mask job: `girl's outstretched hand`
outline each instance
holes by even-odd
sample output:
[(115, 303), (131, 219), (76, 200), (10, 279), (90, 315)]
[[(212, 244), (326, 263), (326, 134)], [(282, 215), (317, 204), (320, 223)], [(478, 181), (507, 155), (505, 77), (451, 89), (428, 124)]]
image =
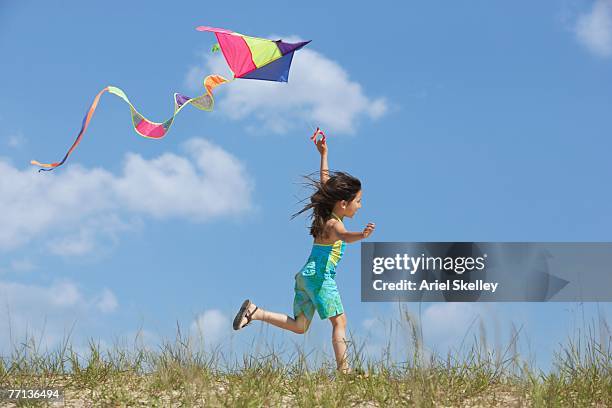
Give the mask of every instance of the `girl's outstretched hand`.
[(327, 144), (323, 138), (320, 138), (316, 143), (317, 150), (318, 150), (321, 155), (326, 155), (328, 150), (327, 145)]
[(366, 227), (364, 228), (363, 232), (363, 236), (364, 238), (368, 238), (371, 235), (375, 228), (375, 224), (373, 223), (368, 223)]

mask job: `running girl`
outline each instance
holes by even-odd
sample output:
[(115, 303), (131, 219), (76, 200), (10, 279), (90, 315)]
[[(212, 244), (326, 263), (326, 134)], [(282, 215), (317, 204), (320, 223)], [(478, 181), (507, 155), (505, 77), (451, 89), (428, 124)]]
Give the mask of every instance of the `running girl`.
[(312, 209), (310, 233), (314, 238), (313, 248), (306, 263), (295, 276), (295, 293), (293, 305), (293, 318), (284, 314), (268, 311), (258, 307), (248, 299), (244, 301), (233, 321), (233, 329), (238, 330), (244, 328), (253, 320), (260, 320), (281, 328), (300, 334), (305, 333), (308, 328), (316, 310), (321, 319), (329, 319), (332, 325), (332, 342), (338, 370), (343, 373), (349, 372), (347, 357), (347, 347), (345, 331), (346, 319), (339, 292), (335, 281), (336, 267), (344, 252), (346, 244), (370, 237), (375, 228), (375, 223), (368, 223), (362, 232), (350, 232), (346, 230), (343, 221), (344, 217), (352, 218), (361, 206), (361, 182), (347, 173), (329, 171), (327, 157), (328, 149), (325, 140), (321, 139), (316, 144), (321, 157), (320, 166), (320, 182), (313, 181), (316, 190), (305, 207), (293, 217)]

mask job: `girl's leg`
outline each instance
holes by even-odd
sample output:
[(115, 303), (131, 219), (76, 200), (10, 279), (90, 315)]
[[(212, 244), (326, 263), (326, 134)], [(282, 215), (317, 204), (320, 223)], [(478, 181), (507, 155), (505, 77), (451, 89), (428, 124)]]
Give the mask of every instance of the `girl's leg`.
[(346, 325), (346, 317), (344, 313), (330, 318), (329, 319), (333, 327), (332, 334), (332, 345), (334, 350), (338, 371), (345, 373), (349, 373), (349, 368), (347, 358), (347, 347), (345, 331)]
[[(258, 308), (252, 315), (252, 320), (260, 320), (281, 328), (291, 331), (298, 334), (302, 334), (306, 332), (309, 326), (310, 322), (303, 313), (297, 316), (297, 320), (285, 314), (268, 311), (261, 308)], [(251, 304), (249, 308), (249, 313), (256, 309), (256, 304)], [(241, 326), (246, 323), (246, 318), (241, 322)]]

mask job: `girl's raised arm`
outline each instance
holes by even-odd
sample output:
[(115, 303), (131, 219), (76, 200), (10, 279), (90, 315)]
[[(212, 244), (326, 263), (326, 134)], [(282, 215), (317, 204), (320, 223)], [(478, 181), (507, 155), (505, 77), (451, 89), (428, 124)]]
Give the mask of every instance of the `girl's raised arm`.
[(325, 184), (329, 178), (329, 174), (328, 159), (327, 160), (328, 152), (326, 141), (322, 138), (316, 142), (316, 146), (321, 156), (320, 170), (321, 184)]

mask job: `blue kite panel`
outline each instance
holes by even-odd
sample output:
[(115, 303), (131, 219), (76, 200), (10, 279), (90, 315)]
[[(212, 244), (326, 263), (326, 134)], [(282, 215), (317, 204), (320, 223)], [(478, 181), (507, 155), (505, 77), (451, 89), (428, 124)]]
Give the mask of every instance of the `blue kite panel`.
[(258, 69), (256, 69), (239, 78), (284, 82), (288, 82), (289, 70), (292, 61), (293, 53), (292, 52)]

